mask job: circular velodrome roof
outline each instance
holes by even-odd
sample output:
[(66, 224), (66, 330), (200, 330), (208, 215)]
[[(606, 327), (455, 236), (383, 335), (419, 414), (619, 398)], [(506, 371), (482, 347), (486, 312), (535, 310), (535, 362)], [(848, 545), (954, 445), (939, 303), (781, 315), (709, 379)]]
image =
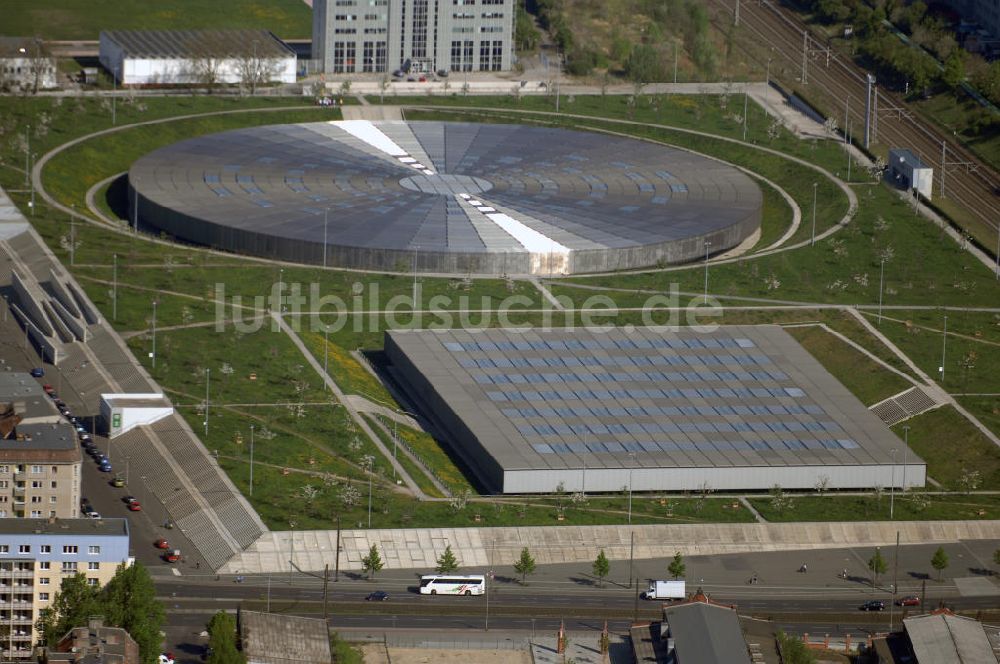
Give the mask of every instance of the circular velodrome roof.
[(215, 134), (179, 142), (141, 157), (129, 170), (130, 197), (137, 193), (139, 220), (180, 239), (234, 252), (305, 263), (363, 269), (475, 274), (571, 274), (684, 262), (704, 257), (707, 241), (713, 254), (736, 246), (759, 227), (762, 197), (758, 186), (742, 172), (715, 160), (648, 142), (594, 133), (520, 125), (355, 120), (259, 127)]

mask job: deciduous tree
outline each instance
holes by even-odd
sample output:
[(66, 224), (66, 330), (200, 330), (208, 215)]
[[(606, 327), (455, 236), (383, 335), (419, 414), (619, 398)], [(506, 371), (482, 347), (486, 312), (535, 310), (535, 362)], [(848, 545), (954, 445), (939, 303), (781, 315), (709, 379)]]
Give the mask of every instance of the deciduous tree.
[(447, 574), (453, 572), (458, 569), (458, 562), (449, 544), (437, 560), (436, 571), (440, 574)]
[(521, 574), (521, 579), (522, 585), (526, 584), (526, 576), (534, 573), (536, 566), (535, 560), (531, 555), (527, 547), (522, 549), (519, 559), (514, 564), (514, 568), (517, 573)]
[(668, 571), (675, 580), (684, 575), (686, 571), (686, 566), (680, 552), (676, 552), (671, 562), (668, 566)]
[(384, 564), (377, 549), (377, 545), (373, 544), (368, 553), (362, 560), (363, 571), (366, 573), (369, 580), (373, 580), (376, 573), (384, 568)]
[(603, 587), (604, 580), (610, 571), (610, 564), (608, 559), (605, 554), (603, 548), (599, 553), (592, 566), (593, 574), (598, 577), (600, 586)]
[(942, 576), (943, 570), (947, 568), (949, 564), (949, 558), (943, 548), (944, 547), (939, 547), (932, 556), (931, 563), (932, 567), (938, 572), (938, 581), (940, 581)]

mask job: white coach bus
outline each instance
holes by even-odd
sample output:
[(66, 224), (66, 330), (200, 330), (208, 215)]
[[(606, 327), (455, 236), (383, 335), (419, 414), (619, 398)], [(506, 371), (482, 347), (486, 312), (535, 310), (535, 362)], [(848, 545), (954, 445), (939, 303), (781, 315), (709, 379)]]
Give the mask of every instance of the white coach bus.
[(420, 594), (468, 595), (484, 595), (487, 581), (483, 575), (426, 575), (421, 577)]

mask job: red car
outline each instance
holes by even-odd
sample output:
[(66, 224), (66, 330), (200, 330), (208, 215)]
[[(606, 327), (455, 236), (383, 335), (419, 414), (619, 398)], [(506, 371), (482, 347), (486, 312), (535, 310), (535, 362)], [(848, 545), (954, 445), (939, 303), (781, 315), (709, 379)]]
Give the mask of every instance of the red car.
[(176, 549), (166, 552), (163, 557), (166, 562), (173, 563), (180, 561), (181, 557), (181, 553), (179, 549)]
[(170, 548), (168, 541), (164, 538), (160, 538), (154, 542), (154, 546), (159, 549), (165, 550)]
[(127, 504), (128, 511), (136, 512), (141, 511), (141, 506), (139, 502), (134, 500)]
[(43, 384), (43, 390), (46, 394), (51, 395), (55, 392), (54, 388), (50, 385), (49, 384), (45, 384), (44, 386)]
[(899, 606), (920, 606), (920, 598), (915, 595), (911, 595), (900, 598), (896, 603)]

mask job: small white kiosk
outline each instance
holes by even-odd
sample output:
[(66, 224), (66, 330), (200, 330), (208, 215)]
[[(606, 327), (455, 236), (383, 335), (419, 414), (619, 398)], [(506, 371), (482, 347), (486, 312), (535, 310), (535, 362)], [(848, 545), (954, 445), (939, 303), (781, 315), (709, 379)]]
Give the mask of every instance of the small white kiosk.
[(888, 177), (899, 188), (911, 191), (915, 189), (924, 199), (930, 200), (932, 196), (933, 168), (926, 165), (909, 149), (894, 148), (889, 150)]
[(125, 393), (121, 394), (101, 394), (100, 410), (102, 419), (108, 431), (108, 437), (112, 439), (138, 426), (151, 424), (172, 414), (174, 410), (162, 393)]

